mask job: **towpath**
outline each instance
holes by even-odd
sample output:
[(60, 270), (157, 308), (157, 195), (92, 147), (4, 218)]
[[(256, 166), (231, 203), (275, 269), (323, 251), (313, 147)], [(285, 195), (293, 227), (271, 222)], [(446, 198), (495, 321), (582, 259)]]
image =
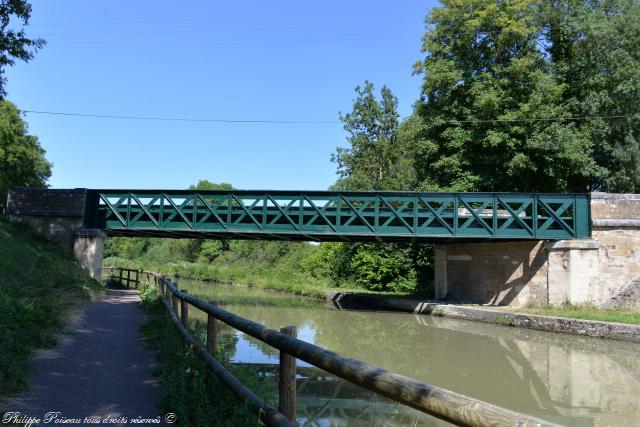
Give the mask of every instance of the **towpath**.
[(4, 411), (15, 411), (43, 420), (38, 425), (44, 425), (45, 414), (55, 412), (59, 419), (80, 419), (84, 425), (86, 417), (114, 426), (134, 424), (136, 418), (156, 420), (165, 425), (165, 414), (161, 414), (155, 404), (161, 390), (159, 381), (152, 376), (152, 369), (156, 366), (153, 356), (144, 346), (139, 330), (145, 319), (138, 292), (131, 289), (109, 288), (103, 298), (87, 304), (70, 322), (67, 333), (62, 335), (60, 345), (51, 350), (43, 351), (30, 362), (30, 382), (32, 390), (1, 404)]

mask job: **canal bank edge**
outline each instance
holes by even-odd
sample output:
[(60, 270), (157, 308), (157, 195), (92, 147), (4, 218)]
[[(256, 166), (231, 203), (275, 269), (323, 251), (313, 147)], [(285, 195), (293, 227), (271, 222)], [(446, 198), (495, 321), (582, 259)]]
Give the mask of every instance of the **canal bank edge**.
[(444, 304), (405, 298), (396, 298), (362, 294), (338, 292), (326, 292), (327, 305), (332, 308), (339, 309), (381, 310), (438, 316), (518, 327), (550, 332), (567, 333), (577, 335), (620, 340), (635, 342), (640, 342), (640, 325), (550, 316), (506, 312), (496, 308), (448, 304)]

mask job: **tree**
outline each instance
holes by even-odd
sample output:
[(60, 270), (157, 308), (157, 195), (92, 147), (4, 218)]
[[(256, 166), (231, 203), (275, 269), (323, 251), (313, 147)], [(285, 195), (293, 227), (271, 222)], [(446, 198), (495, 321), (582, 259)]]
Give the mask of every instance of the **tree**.
[(593, 142), (593, 159), (607, 172), (593, 183), (593, 188), (616, 192), (632, 192), (640, 190), (640, 53), (640, 3), (636, 0), (551, 0), (544, 4), (544, 36), (548, 39), (549, 53), (559, 80), (567, 87), (565, 95), (575, 117), (595, 116), (600, 118), (581, 121), (580, 126)]
[(28, 134), (27, 124), (22, 120), (19, 109), (11, 102), (4, 100), (0, 100), (0, 207), (4, 206), (8, 189), (11, 186), (44, 187), (51, 174), (51, 164), (45, 158), (45, 151), (40, 145), (37, 137)]
[[(355, 90), (357, 95), (351, 112), (340, 116), (348, 135), (347, 140), (349, 147), (338, 148), (332, 159), (338, 166), (339, 178), (333, 188), (341, 190), (410, 190), (415, 186), (414, 143), (422, 128), (422, 120), (415, 114), (400, 123), (397, 108), (397, 99), (388, 87), (383, 86), (378, 100), (372, 83), (365, 81), (364, 86), (357, 86)], [(426, 283), (423, 273), (424, 255), (418, 249), (418, 245), (394, 244), (323, 244), (314, 263), (329, 266), (330, 275), (336, 283), (347, 282), (367, 289), (403, 292), (413, 292)], [(314, 265), (315, 270), (321, 271), (318, 265)]]
[(417, 145), (416, 172), (420, 190), (490, 191), (586, 191), (592, 183), (602, 178), (606, 172), (593, 158), (594, 145), (590, 133), (573, 120), (555, 120), (573, 116), (572, 104), (568, 99), (569, 84), (556, 80), (546, 51), (539, 2), (532, 0), (511, 0), (500, 2), (489, 0), (444, 0), (441, 7), (434, 8), (426, 20), (429, 29), (423, 39), (423, 50), (427, 57), (416, 65), (415, 71), (424, 75), (418, 111), (425, 123), (425, 129)]
[(207, 180), (199, 180), (197, 184), (189, 186), (188, 190), (232, 190), (233, 188), (232, 184), (221, 182), (223, 183), (214, 183)]
[(373, 84), (365, 80), (364, 87), (357, 86), (355, 90), (357, 95), (350, 113), (340, 115), (340, 119), (344, 124), (344, 128), (348, 135), (347, 140), (350, 146), (346, 148), (339, 147), (331, 159), (338, 165), (339, 179), (333, 188), (348, 190), (406, 190), (412, 185), (413, 173), (410, 141), (399, 138), (399, 117), (397, 111), (397, 99), (388, 87), (383, 86), (380, 92), (380, 101), (376, 98)]
[(39, 38), (33, 39), (27, 37), (23, 29), (17, 30), (9, 28), (14, 18), (21, 22), (23, 26), (27, 25), (31, 15), (31, 5), (25, 0), (5, 0), (0, 3), (0, 99), (6, 95), (5, 83), (6, 85), (6, 77), (4, 76), (5, 68), (14, 64), (16, 60), (28, 61), (31, 60), (35, 52), (46, 44), (45, 40)]

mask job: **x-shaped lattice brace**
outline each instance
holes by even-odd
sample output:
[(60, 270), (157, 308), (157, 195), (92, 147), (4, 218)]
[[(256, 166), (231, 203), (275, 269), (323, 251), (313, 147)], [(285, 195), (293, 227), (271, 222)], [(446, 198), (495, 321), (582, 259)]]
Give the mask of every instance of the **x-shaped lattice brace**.
[(542, 200), (538, 199), (539, 205), (543, 207), (545, 211), (549, 214), (549, 218), (541, 225), (538, 226), (538, 230), (547, 230), (555, 222), (557, 223), (569, 233), (572, 235), (574, 234), (574, 229), (570, 226), (561, 218), (562, 214), (566, 212), (568, 208), (572, 207), (573, 205), (572, 201), (556, 202), (559, 204), (558, 208), (554, 210), (550, 205)]
[[(462, 204), (470, 213), (471, 217), (467, 218), (463, 224), (459, 224), (458, 229), (464, 229), (468, 227), (475, 222), (477, 222), (481, 225), (493, 235), (493, 230), (492, 226), (488, 225), (486, 222), (478, 213), (484, 211), (487, 207), (493, 201), (489, 200), (481, 201), (481, 206), (478, 208), (473, 208), (464, 198), (460, 197), (461, 198), (457, 198)], [(454, 209), (458, 208), (457, 200), (454, 204)]]
[[(454, 234), (454, 230), (445, 220), (443, 216), (444, 211), (450, 206), (454, 209), (457, 209), (456, 204), (454, 199), (439, 199), (429, 200), (421, 196), (418, 196), (418, 201), (424, 204), (427, 209), (428, 209), (432, 216), (426, 220), (423, 224), (418, 226), (418, 231), (425, 230), (432, 222), (436, 220), (448, 230), (452, 234)], [(430, 202), (433, 203), (441, 203), (440, 207), (436, 208), (431, 206)]]
[(404, 217), (399, 211), (403, 211), (408, 208), (409, 203), (415, 203), (415, 201), (407, 200), (402, 202), (398, 209), (395, 209), (390, 202), (386, 200), (383, 196), (379, 196), (380, 201), (382, 201), (389, 209), (393, 215), (390, 215), (381, 225), (382, 227), (386, 226), (391, 223), (394, 219), (398, 219), (407, 229), (410, 233), (414, 233), (414, 228), (406, 221)]
[[(497, 205), (497, 210), (501, 206), (509, 212), (510, 216), (505, 220), (503, 224), (498, 227), (499, 230), (503, 230), (508, 229), (511, 224), (515, 221), (518, 223), (533, 235), (534, 233), (533, 229), (521, 218), (521, 214), (527, 210), (532, 204), (532, 201), (504, 201), (499, 195), (496, 199)], [(508, 203), (520, 203), (520, 205), (515, 211)], [(536, 221), (535, 217), (533, 220)]]
[(361, 207), (359, 209), (354, 207), (352, 203), (347, 199), (344, 196), (340, 195), (339, 198), (341, 200), (346, 204), (353, 213), (353, 214), (342, 226), (347, 226), (351, 224), (356, 218), (361, 220), (370, 230), (370, 231), (375, 232), (374, 227), (366, 220), (365, 216), (362, 215), (364, 210), (368, 208), (371, 202), (368, 201)]

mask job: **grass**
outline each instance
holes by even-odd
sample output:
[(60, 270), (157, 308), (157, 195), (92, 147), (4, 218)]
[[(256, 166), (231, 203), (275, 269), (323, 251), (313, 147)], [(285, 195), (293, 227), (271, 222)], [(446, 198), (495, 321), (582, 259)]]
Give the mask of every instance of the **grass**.
[[(161, 413), (175, 412), (179, 424), (184, 427), (195, 426), (199, 427), (214, 426), (259, 426), (263, 425), (252, 411), (237, 399), (205, 366), (196, 355), (186, 348), (153, 289), (149, 286), (143, 295), (143, 306), (147, 314), (147, 322), (142, 328), (142, 333), (149, 348), (154, 352), (159, 365), (155, 374), (161, 377), (165, 394), (159, 402)], [(273, 396), (273, 391), (249, 368), (226, 366), (244, 384), (263, 398)], [(216, 357), (224, 363), (228, 360), (230, 351), (234, 348), (233, 342), (225, 343), (229, 336), (219, 335), (219, 350)], [(191, 327), (190, 331), (195, 338), (202, 342), (204, 338), (204, 330)]]
[(538, 307), (528, 306), (515, 311), (531, 314), (572, 318), (579, 319), (635, 324), (640, 324), (640, 313), (622, 309), (608, 309), (585, 305), (574, 305), (566, 304), (560, 307), (544, 306)]
[(215, 265), (192, 262), (177, 262), (158, 265), (140, 260), (128, 260), (116, 257), (109, 257), (104, 260), (104, 265), (119, 268), (133, 268), (152, 271), (173, 277), (194, 280), (210, 281), (235, 285), (243, 285), (315, 298), (324, 299), (327, 291), (361, 293), (392, 296), (410, 296), (410, 294), (391, 292), (370, 291), (362, 288), (341, 286), (337, 288), (329, 279), (316, 277), (292, 268), (272, 267), (236, 262)]
[(50, 347), (56, 344), (57, 337), (65, 321), (65, 315), (82, 301), (98, 294), (102, 289), (102, 285), (88, 276), (74, 259), (72, 254), (67, 254), (56, 245), (37, 236), (24, 227), (0, 221), (0, 395), (6, 395), (27, 389), (27, 362), (35, 349)]

